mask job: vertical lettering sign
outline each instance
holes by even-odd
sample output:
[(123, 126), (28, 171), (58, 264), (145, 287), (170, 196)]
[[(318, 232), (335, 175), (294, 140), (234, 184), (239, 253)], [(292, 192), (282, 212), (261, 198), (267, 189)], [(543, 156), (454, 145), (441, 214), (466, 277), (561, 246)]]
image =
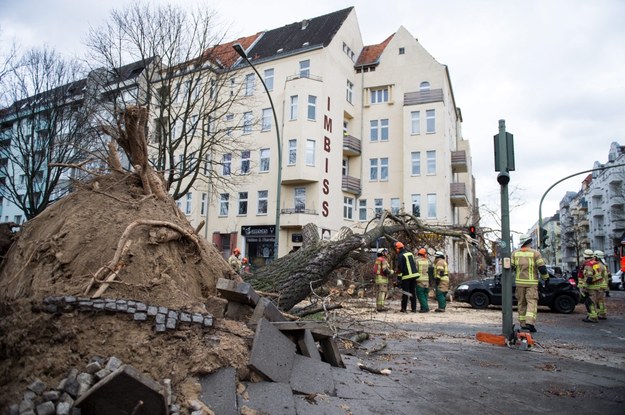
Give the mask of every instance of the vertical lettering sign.
[[(329, 195), (329, 187), (330, 183), (328, 178), (329, 172), (329, 157), (331, 150), (331, 140), (329, 136), (332, 132), (332, 118), (330, 118), (328, 114), (324, 114), (324, 131), (323, 146), (325, 157), (324, 164), (325, 162), (324, 172), (325, 176), (322, 182), (322, 191), (325, 196), (322, 202), (322, 214), (324, 217), (328, 217), (330, 212), (329, 199), (327, 196)], [(330, 112), (330, 96), (327, 99), (327, 106), (326, 111)]]

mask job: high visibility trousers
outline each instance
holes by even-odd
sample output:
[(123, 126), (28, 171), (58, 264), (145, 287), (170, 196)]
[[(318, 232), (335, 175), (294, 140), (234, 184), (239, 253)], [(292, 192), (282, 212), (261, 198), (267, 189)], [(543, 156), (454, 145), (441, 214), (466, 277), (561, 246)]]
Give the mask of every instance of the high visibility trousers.
[(436, 289), (435, 293), (438, 305), (438, 308), (444, 310), (446, 306), (446, 297), (447, 291), (442, 291), (437, 288)]
[(382, 284), (378, 283), (379, 284), (376, 284), (377, 291), (376, 304), (376, 308), (377, 310), (381, 310), (385, 307), (386, 297), (387, 299), (388, 284), (386, 283)]
[(416, 312), (416, 300), (417, 302), (416, 293), (416, 278), (409, 278), (411, 279), (402, 280), (401, 283), (402, 292), (401, 307), (402, 312), (407, 310), (408, 301), (410, 298), (411, 310)]
[(538, 301), (538, 286), (521, 286), (517, 285), (515, 293), (517, 300), (517, 306), (519, 321), (522, 327), (527, 324), (534, 325), (537, 317)]
[(430, 288), (422, 286), (421, 284), (417, 284), (416, 291), (417, 297), (419, 301), (420, 306), (420, 310), (425, 311), (429, 311), (428, 300), (427, 302), (429, 289)]

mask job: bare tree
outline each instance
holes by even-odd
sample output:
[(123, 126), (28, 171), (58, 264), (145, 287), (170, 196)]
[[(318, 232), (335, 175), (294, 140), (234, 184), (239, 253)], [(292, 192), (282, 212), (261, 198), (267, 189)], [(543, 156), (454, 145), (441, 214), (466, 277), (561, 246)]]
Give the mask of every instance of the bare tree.
[[(215, 13), (206, 6), (189, 11), (171, 5), (156, 7), (146, 3), (134, 3), (121, 10), (113, 10), (107, 24), (99, 29), (91, 29), (88, 38), (91, 60), (111, 73), (122, 67), (126, 61), (146, 62), (142, 86), (135, 91), (119, 96), (113, 109), (118, 127), (120, 113), (125, 105), (148, 106), (150, 119), (147, 132), (150, 160), (154, 168), (163, 174), (166, 188), (175, 199), (181, 198), (200, 181), (215, 186), (230, 187), (240, 171), (232, 169), (224, 174), (216, 174), (230, 165), (226, 155), (240, 153), (244, 146), (233, 132), (243, 124), (241, 115), (235, 116), (234, 106), (239, 96), (239, 87), (232, 89), (229, 67), (235, 60), (236, 52), (226, 45), (218, 47), (223, 38)], [(112, 76), (121, 79), (120, 73)]]
[(8, 72), (2, 84), (3, 94), (11, 104), (2, 110), (0, 136), (0, 194), (20, 208), (28, 219), (33, 218), (67, 190), (70, 166), (84, 160), (83, 148), (88, 139), (88, 112), (83, 104), (83, 90), (86, 84), (83, 71), (78, 62), (65, 60), (53, 50), (45, 48), (27, 51)]

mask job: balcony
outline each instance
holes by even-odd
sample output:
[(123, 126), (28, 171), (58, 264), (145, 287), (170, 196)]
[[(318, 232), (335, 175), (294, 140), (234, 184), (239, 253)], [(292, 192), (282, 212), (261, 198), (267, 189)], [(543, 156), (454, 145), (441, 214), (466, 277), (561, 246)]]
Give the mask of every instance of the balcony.
[(450, 183), (450, 200), (453, 206), (458, 207), (468, 207), (468, 200), (466, 192), (466, 187), (465, 183)]
[(349, 134), (345, 133), (343, 140), (343, 154), (349, 156), (357, 156), (361, 154), (361, 140)]
[(589, 227), (589, 223), (588, 219), (581, 219), (580, 221), (579, 219), (578, 225), (579, 227), (588, 229)]
[(588, 211), (588, 202), (585, 200), (581, 200), (583, 201), (580, 201), (578, 206), (579, 210), (584, 211)]
[(286, 208), (280, 210), (280, 228), (300, 228), (309, 223), (313, 222), (314, 223), (317, 219), (313, 217), (318, 215), (317, 211), (313, 209), (295, 208)]
[(419, 91), (409, 92), (404, 94), (404, 106), (421, 104), (437, 102), (443, 102), (443, 89), (432, 89), (430, 90)]
[(610, 198), (609, 203), (614, 207), (622, 207), (625, 203), (625, 197), (621, 194), (615, 194)]
[(617, 220), (613, 220), (612, 224), (612, 228), (614, 232), (618, 233), (624, 231), (625, 231), (625, 219), (619, 219)]
[(350, 176), (342, 176), (342, 191), (353, 194), (357, 195), (361, 194), (361, 183), (360, 179)]
[(468, 167), (467, 162), (466, 151), (463, 150), (459, 151), (451, 151), (451, 161), (452, 171), (455, 173), (464, 173), (468, 172)]

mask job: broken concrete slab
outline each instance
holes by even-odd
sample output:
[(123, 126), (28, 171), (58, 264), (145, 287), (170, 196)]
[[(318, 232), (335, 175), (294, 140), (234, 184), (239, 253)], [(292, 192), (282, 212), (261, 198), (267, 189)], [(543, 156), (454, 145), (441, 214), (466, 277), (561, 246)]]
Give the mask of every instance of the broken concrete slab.
[(282, 322), (271, 322), (275, 327), (284, 332), (295, 330), (308, 329), (312, 334), (314, 339), (318, 340), (322, 338), (333, 337), (334, 333), (330, 329), (327, 324), (322, 322), (316, 321), (286, 321)]
[(302, 394), (309, 394), (322, 393), (330, 396), (335, 395), (335, 386), (330, 364), (299, 355), (295, 355), (291, 372), (290, 384), (293, 391)]
[(127, 364), (122, 366), (110, 374), (95, 385), (83, 395), (75, 401), (74, 407), (80, 409), (82, 415), (116, 415), (122, 413), (131, 413), (137, 415), (167, 415), (167, 408), (164, 387)]
[(256, 306), (260, 298), (259, 296), (249, 283), (239, 283), (233, 280), (229, 280), (224, 278), (219, 278), (216, 286), (217, 290), (221, 296), (229, 301)]
[(316, 343), (309, 329), (305, 329), (301, 333), (296, 334), (296, 340), (300, 353), (304, 356), (306, 356), (316, 360), (322, 360)]
[(293, 362), (296, 352), (296, 345), (264, 318), (259, 321), (257, 326), (250, 354), (249, 367), (265, 377), (275, 382), (289, 383)]
[(248, 326), (255, 327), (258, 322), (262, 317), (269, 321), (274, 322), (286, 321), (286, 319), (275, 304), (268, 298), (263, 297), (259, 299), (253, 313), (248, 322)]
[(248, 398), (247, 400), (239, 396), (239, 407), (243, 410), (244, 407), (250, 408), (264, 414), (279, 415), (297, 415), (293, 394), (288, 383), (262, 382), (257, 383), (244, 383), (246, 390), (243, 394)]
[(238, 415), (236, 388), (236, 369), (232, 367), (227, 367), (218, 370), (210, 375), (199, 377), (199, 382), (201, 386), (201, 393), (198, 399), (212, 409), (215, 414), (226, 415)]

